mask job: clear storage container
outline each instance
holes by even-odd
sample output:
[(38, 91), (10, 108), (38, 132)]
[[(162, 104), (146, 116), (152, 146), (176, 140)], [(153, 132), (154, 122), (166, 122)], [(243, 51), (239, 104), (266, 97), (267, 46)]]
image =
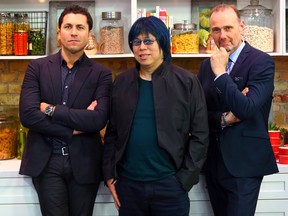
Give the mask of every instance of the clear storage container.
[(100, 50), (101, 54), (120, 54), (124, 53), (124, 29), (123, 24), (121, 20), (121, 12), (102, 12), (102, 20), (100, 23)]
[(18, 14), (14, 14), (14, 20), (15, 24), (14, 31), (14, 55), (28, 55), (28, 39), (29, 29), (28, 14), (24, 13), (16, 13)]
[(1, 13), (0, 14), (0, 55), (13, 55), (13, 38), (14, 26), (13, 21), (11, 17), (10, 13), (3, 12)]
[(182, 54), (197, 53), (199, 52), (199, 45), (197, 29), (196, 24), (192, 24), (187, 22), (189, 21), (184, 21), (184, 23), (178, 23), (174, 24), (174, 27), (172, 31), (172, 52), (173, 54), (182, 53)]
[(15, 158), (17, 155), (17, 127), (15, 119), (12, 117), (2, 117), (4, 116), (0, 117), (0, 160), (9, 159)]
[(265, 7), (259, 4), (259, 0), (251, 0), (249, 5), (240, 10), (241, 19), (245, 20), (244, 38), (249, 44), (256, 48), (265, 52), (274, 52), (274, 41), (273, 20), (272, 9), (268, 9)]

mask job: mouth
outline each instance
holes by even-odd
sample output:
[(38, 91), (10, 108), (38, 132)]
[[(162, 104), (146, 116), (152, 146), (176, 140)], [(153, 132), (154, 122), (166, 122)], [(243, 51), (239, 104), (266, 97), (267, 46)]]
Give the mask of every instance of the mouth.
[(142, 59), (144, 59), (149, 58), (147, 57), (151, 55), (147, 54), (141, 54), (138, 56)]

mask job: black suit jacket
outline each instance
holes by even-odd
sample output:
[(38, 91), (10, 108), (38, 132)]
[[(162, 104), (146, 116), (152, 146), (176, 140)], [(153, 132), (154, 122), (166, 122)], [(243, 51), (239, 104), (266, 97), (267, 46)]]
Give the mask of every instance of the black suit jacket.
[[(60, 52), (59, 53), (43, 58), (32, 60), (29, 65), (24, 78), (20, 99), (20, 119), (23, 125), (29, 129), (26, 143), (21, 163), (20, 174), (32, 176), (38, 176), (44, 169), (51, 155), (52, 150), (52, 146), (49, 141), (53, 137), (59, 137), (69, 144), (69, 154), (75, 179), (80, 183), (94, 183), (102, 178), (101, 172), (103, 148), (99, 132), (107, 123), (109, 108), (110, 89), (112, 85), (111, 71), (90, 59), (84, 54), (83, 59), (78, 69), (71, 87), (69, 99), (66, 106), (62, 105), (61, 63)], [(56, 106), (55, 111), (52, 118), (47, 116), (40, 111), (40, 102), (45, 102)], [(87, 108), (93, 100), (97, 100), (97, 106), (94, 111), (87, 110)], [(72, 135), (73, 129), (86, 132), (80, 135)]]
[[(252, 47), (246, 43), (237, 60), (230, 74), (224, 74), (214, 81), (215, 77), (211, 68), (210, 59), (207, 59), (202, 62), (198, 75), (199, 80), (202, 84), (206, 97), (209, 116), (210, 138), (210, 144), (207, 161), (207, 167), (209, 170), (209, 163), (215, 163), (214, 158), (215, 152), (219, 146), (225, 164), (230, 173), (234, 176), (239, 177), (244, 177), (261, 176), (278, 172), (277, 166), (268, 135), (268, 121), (269, 113), (273, 96), (274, 84), (274, 62), (271, 56)], [(226, 127), (222, 130), (220, 123), (221, 114), (228, 111), (232, 111), (235, 116), (239, 118), (241, 122)], [(250, 88), (247, 97), (240, 92), (246, 87)]]

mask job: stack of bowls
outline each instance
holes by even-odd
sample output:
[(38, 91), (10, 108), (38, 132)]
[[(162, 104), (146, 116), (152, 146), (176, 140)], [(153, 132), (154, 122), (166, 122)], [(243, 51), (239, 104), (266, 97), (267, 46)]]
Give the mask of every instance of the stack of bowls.
[(278, 159), (279, 152), (280, 142), (280, 130), (271, 131), (273, 130), (269, 131), (268, 131), (270, 139), (270, 143), (271, 143), (274, 154), (276, 159)]
[(288, 164), (288, 145), (283, 145), (285, 146), (280, 146), (279, 149), (279, 155), (278, 153), (279, 163), (282, 164)]

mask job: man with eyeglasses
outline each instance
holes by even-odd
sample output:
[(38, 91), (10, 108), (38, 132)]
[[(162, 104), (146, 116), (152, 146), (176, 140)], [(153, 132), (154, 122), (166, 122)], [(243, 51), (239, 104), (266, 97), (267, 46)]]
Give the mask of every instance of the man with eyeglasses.
[(136, 61), (136, 67), (124, 72), (117, 77), (114, 83), (111, 100), (111, 111), (109, 123), (106, 132), (104, 144), (104, 156), (103, 167), (104, 179), (111, 192), (120, 216), (149, 216), (153, 215), (162, 216), (189, 216), (190, 202), (187, 192), (199, 181), (199, 174), (206, 157), (206, 152), (208, 144), (208, 124), (205, 97), (200, 83), (193, 73), (177, 66), (171, 64), (170, 34), (165, 24), (158, 18), (152, 16), (145, 18), (139, 18), (130, 29), (128, 40)]

